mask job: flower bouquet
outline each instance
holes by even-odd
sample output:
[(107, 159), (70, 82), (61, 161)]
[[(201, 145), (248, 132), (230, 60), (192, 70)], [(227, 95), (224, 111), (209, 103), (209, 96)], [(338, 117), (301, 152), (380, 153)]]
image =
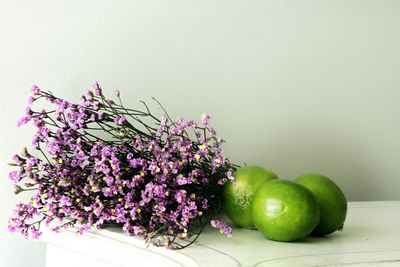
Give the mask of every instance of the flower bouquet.
[[(41, 91), (36, 85), (32, 87), (25, 114), (18, 122), (18, 126), (31, 122), (38, 128), (32, 139), (33, 152), (24, 148), (20, 154), (14, 155), (11, 165), (17, 168), (8, 175), (10, 179), (15, 182), (15, 194), (25, 191), (33, 191), (27, 202), (17, 204), (13, 216), (8, 220), (9, 231), (21, 233), (25, 238), (38, 238), (41, 234), (40, 226), (44, 224), (56, 232), (74, 226), (79, 234), (111, 224), (118, 224), (127, 234), (142, 236), (148, 243), (172, 249), (181, 249), (193, 243), (201, 233), (208, 223), (230, 237), (232, 229), (224, 222), (216, 219), (222, 208), (221, 192), (223, 184), (229, 180), (235, 181), (232, 174), (239, 166), (232, 164), (222, 154), (223, 139), (217, 137), (215, 131), (210, 125), (210, 116), (203, 113), (200, 124), (192, 120), (187, 121), (180, 117), (174, 122), (160, 103), (154, 99), (164, 112), (160, 118), (152, 114), (147, 104), (142, 101), (143, 109), (133, 109), (125, 107), (122, 103), (119, 91), (114, 92), (116, 101), (105, 97), (99, 85), (95, 83), (90, 91), (81, 96), (80, 103), (72, 103), (57, 97), (50, 92)], [(30, 106), (42, 100), (50, 102), (54, 109), (35, 111)]]

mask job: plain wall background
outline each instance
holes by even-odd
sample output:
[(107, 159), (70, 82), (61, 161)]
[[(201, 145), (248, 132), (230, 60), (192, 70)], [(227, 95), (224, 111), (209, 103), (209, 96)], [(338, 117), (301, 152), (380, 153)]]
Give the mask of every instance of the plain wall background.
[[(307, 172), (317, 172), (325, 174), (337, 182), (349, 200), (399, 200), (400, 108), (400, 1), (345, 0), (341, 1), (165, 1), (0, 1), (0, 125), (1, 155), (0, 210), (1, 222), (6, 221), (16, 201), (26, 199), (23, 195), (13, 196), (12, 183), (7, 179), (10, 168), (6, 164), (24, 145), (29, 147), (33, 131), (31, 127), (16, 128), (16, 120), (23, 115), (30, 86), (35, 84), (71, 101), (79, 101), (79, 96), (97, 80), (109, 96), (118, 88), (127, 106), (137, 107), (140, 99), (151, 103), (151, 96), (157, 97), (175, 118), (180, 114), (187, 119), (199, 119), (203, 111), (213, 115), (212, 123), (220, 136), (226, 139), (225, 154), (235, 163), (257, 164), (273, 170), (282, 178), (290, 179)], [(44, 266), (44, 244), (27, 241), (7, 232), (6, 224), (2, 224), (0, 232), (0, 266)]]

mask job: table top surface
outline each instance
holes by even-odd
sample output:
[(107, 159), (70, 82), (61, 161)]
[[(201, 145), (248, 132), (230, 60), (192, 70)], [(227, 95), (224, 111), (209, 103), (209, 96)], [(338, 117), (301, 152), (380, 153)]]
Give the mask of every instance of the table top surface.
[(126, 266), (122, 262), (131, 262), (140, 257), (154, 260), (162, 260), (166, 266), (306, 266), (400, 266), (400, 201), (382, 201), (378, 202), (349, 202), (348, 212), (343, 231), (320, 237), (308, 237), (298, 242), (278, 242), (267, 239), (260, 232), (250, 229), (244, 229), (233, 226), (233, 236), (228, 238), (210, 227), (203, 232), (196, 243), (182, 250), (172, 251), (164, 248), (148, 247), (141, 238), (128, 236), (119, 229), (113, 228), (92, 231), (81, 236), (77, 237), (71, 229), (59, 234), (45, 232), (42, 239), (44, 242), (71, 250), (82, 250), (93, 256), (99, 257), (107, 254), (110, 260), (121, 262), (120, 266)]

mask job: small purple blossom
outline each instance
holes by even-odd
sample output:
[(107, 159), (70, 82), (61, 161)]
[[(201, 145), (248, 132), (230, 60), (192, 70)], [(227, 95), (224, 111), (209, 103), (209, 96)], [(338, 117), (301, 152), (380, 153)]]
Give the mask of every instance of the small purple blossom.
[(98, 120), (102, 120), (104, 115), (104, 111), (100, 111), (98, 114)]
[(231, 237), (232, 235), (232, 228), (230, 227), (225, 223), (219, 220), (211, 220), (210, 223), (212, 227), (220, 229), (220, 233), (227, 235), (227, 237)]
[(116, 116), (114, 120), (114, 123), (118, 125), (122, 125), (125, 120), (126, 122), (126, 118), (125, 116), (121, 116), (121, 117), (117, 115)]
[(92, 90), (95, 96), (100, 96), (102, 92), (101, 93), (101, 89), (97, 81), (93, 84), (92, 89)]
[(34, 96), (29, 96), (28, 100), (28, 104), (31, 105), (32, 105), (35, 100), (36, 99), (32, 97)]
[(31, 88), (31, 96), (36, 96), (40, 94), (41, 92), (40, 88), (36, 85), (33, 85)]
[(168, 122), (168, 118), (166, 114), (164, 113), (162, 116), (162, 118), (158, 129), (158, 133), (160, 133), (160, 134), (166, 131)]

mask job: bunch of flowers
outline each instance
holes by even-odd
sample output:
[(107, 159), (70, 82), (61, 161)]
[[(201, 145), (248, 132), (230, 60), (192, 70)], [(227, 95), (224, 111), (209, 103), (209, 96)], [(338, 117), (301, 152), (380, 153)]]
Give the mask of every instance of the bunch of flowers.
[[(221, 210), (221, 195), (222, 185), (229, 180), (235, 181), (231, 173), (239, 166), (231, 164), (222, 154), (221, 144), (225, 141), (216, 136), (216, 131), (209, 125), (210, 116), (203, 113), (200, 125), (193, 120), (187, 121), (180, 117), (174, 122), (159, 102), (155, 100), (164, 112), (160, 119), (153, 115), (145, 102), (142, 110), (126, 108), (122, 103), (118, 90), (114, 92), (117, 102), (105, 97), (99, 85), (95, 83), (77, 105), (55, 96), (50, 92), (41, 91), (36, 85), (32, 87), (25, 115), (18, 122), (18, 126), (31, 122), (38, 128), (32, 139), (33, 153), (24, 148), (21, 153), (13, 156), (14, 163), (9, 163), (17, 168), (8, 175), (10, 179), (15, 182), (15, 194), (25, 191), (34, 191), (27, 203), (19, 203), (8, 223), (9, 231), (21, 233), (25, 238), (38, 238), (41, 234), (40, 228), (43, 223), (56, 232), (74, 226), (78, 235), (93, 228), (101, 228), (106, 225), (117, 224), (129, 235), (141, 235), (148, 243), (173, 249), (181, 249), (193, 243), (206, 225), (210, 224), (230, 237), (232, 229), (225, 223), (215, 219)], [(52, 110), (32, 111), (31, 104), (43, 98), (56, 107)]]

